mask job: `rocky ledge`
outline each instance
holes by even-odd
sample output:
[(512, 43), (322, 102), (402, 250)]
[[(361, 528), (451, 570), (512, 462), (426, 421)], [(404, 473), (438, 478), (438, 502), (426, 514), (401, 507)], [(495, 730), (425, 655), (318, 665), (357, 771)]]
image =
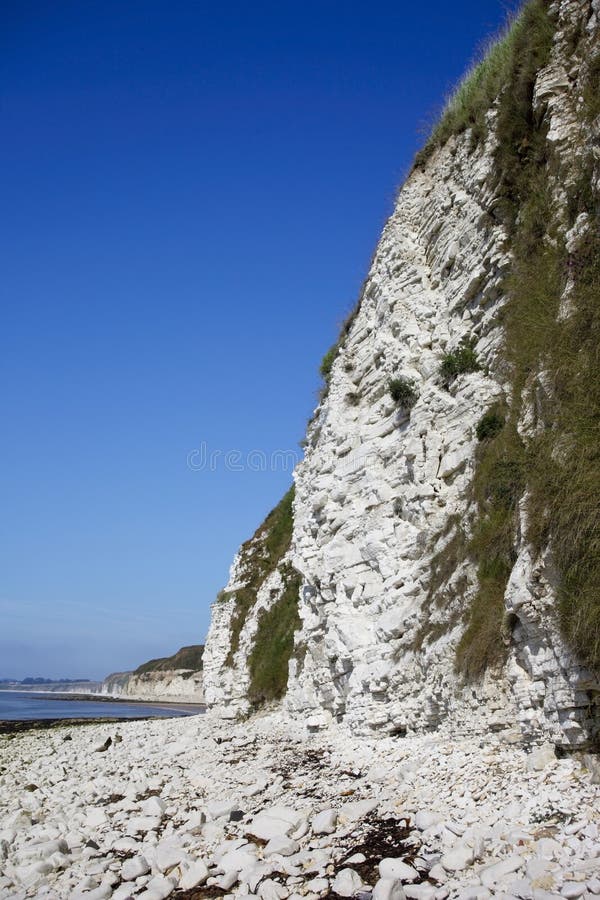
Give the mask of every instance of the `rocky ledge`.
[(523, 746), (505, 733), (476, 738), (441, 730), (429, 736), (359, 740), (341, 725), (308, 737), (300, 725), (274, 713), (243, 724), (226, 723), (210, 715), (181, 719), (65, 727), (41, 734), (32, 732), (1, 737), (0, 897), (15, 900), (36, 897), (105, 900), (258, 896), (262, 900), (345, 897), (381, 900), (480, 900), (492, 896), (522, 900), (600, 896), (600, 775), (591, 757), (556, 757), (550, 745)]

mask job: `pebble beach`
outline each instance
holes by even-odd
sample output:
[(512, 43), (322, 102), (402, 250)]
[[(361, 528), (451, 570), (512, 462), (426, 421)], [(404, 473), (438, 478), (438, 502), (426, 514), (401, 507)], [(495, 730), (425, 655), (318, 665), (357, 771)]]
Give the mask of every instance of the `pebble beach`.
[(235, 725), (210, 714), (180, 719), (65, 725), (0, 736), (0, 898), (68, 898), (76, 900), (250, 897), (272, 900), (355, 896), (367, 900), (482, 900), (494, 896), (524, 900), (600, 898), (600, 789), (596, 762), (586, 755), (557, 757), (551, 745), (524, 746), (513, 734), (468, 735), (439, 731), (432, 735), (372, 740), (355, 738), (340, 725), (311, 736), (302, 725), (274, 712)]

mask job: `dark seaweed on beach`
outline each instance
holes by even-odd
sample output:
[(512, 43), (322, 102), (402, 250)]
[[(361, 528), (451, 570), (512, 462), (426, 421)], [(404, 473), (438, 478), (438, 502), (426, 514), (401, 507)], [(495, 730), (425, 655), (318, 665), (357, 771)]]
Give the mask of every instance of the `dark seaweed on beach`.
[[(361, 852), (366, 858), (363, 863), (351, 863), (351, 868), (359, 874), (364, 882), (373, 886), (379, 878), (378, 866), (382, 859), (387, 858), (399, 859), (412, 866), (418, 853), (420, 845), (413, 835), (407, 818), (396, 819), (391, 817), (382, 820), (373, 814), (364, 820), (358, 832), (354, 831), (346, 840), (353, 843), (343, 849), (342, 855), (334, 861), (336, 872), (348, 865), (348, 859)], [(416, 880), (422, 881), (423, 877)]]
[(210, 885), (186, 890), (182, 890), (176, 889), (172, 896), (178, 900), (209, 900), (223, 896), (229, 892), (215, 885)]

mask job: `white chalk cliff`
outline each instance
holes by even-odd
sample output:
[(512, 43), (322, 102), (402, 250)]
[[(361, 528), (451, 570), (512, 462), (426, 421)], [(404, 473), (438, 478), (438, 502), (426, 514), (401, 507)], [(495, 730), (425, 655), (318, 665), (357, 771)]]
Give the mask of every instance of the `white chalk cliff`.
[(134, 700), (199, 703), (204, 703), (202, 668), (203, 648), (201, 644), (182, 648), (171, 656), (148, 661), (134, 671), (114, 673), (107, 676), (99, 686), (99, 693), (108, 696)]
[(135, 700), (192, 703), (204, 703), (202, 672), (191, 673), (185, 670), (179, 671), (175, 670), (162, 672), (151, 672), (139, 675), (132, 673), (117, 673), (107, 676), (101, 687), (99, 693), (106, 696)]
[[(506, 277), (511, 268), (513, 251), (508, 226), (495, 212), (498, 201), (497, 156), (497, 103), (486, 112), (486, 138), (474, 143), (469, 128), (449, 137), (409, 174), (381, 236), (356, 312), (334, 360), (325, 395), (308, 428), (305, 457), (296, 470), (291, 541), (254, 593), (254, 603), (237, 622), (239, 641), (230, 646), (239, 588), (248, 582), (248, 547), (235, 559), (224, 595), (214, 604), (204, 657), (204, 686), (207, 702), (231, 717), (252, 711), (250, 658), (263, 615), (281, 599), (289, 569), (301, 574), (296, 631), (283, 707), (315, 730), (333, 720), (348, 722), (357, 733), (401, 734), (431, 730), (446, 721), (460, 730), (498, 729), (532, 738), (543, 736), (562, 746), (581, 747), (597, 734), (600, 681), (572, 652), (561, 633), (556, 612), (557, 581), (548, 547), (534, 549), (527, 539), (527, 494), (521, 499), (514, 538), (515, 556), (504, 594), (504, 624), (496, 639), (506, 645), (502, 664), (471, 680), (456, 670), (456, 649), (467, 624), (469, 606), (478, 588), (478, 568), (468, 554), (432, 588), (434, 563), (462, 525), (469, 533), (476, 508), (471, 489), (477, 462), (477, 425), (496, 400), (510, 403), (510, 367), (506, 362), (503, 311), (507, 303)], [(564, 0), (549, 5), (553, 26), (552, 49), (536, 77), (532, 108), (544, 121), (552, 197), (568, 243), (576, 246), (591, 225), (585, 213), (570, 224), (565, 213), (578, 164), (586, 153), (597, 160), (589, 178), (597, 192), (599, 121), (584, 122), (580, 112), (589, 60), (598, 51), (600, 3)], [(439, 362), (465, 341), (471, 342), (480, 367), (443, 383)], [(544, 387), (541, 371), (519, 414), (518, 428), (525, 445), (538, 426), (532, 396)], [(397, 377), (413, 384), (417, 398), (412, 408), (402, 407), (390, 397), (389, 383)]]

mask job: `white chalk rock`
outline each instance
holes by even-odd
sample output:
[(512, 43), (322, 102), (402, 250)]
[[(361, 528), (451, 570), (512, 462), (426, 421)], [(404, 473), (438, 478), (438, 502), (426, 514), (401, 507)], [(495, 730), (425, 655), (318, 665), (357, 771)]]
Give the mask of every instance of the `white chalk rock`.
[(154, 853), (154, 859), (156, 866), (161, 873), (167, 872), (182, 862), (186, 858), (187, 854), (177, 838), (169, 838), (159, 842), (156, 846)]
[(313, 817), (311, 824), (312, 829), (315, 834), (332, 834), (335, 830), (338, 815), (336, 810), (332, 809), (328, 809), (322, 811)]
[(417, 870), (400, 859), (392, 858), (384, 858), (379, 864), (379, 870), (381, 878), (398, 879), (403, 882), (410, 882), (414, 881), (419, 877)]
[(146, 833), (158, 829), (161, 823), (160, 818), (156, 817), (142, 816), (134, 816), (128, 820), (125, 832), (128, 835), (133, 836), (142, 833)]
[(441, 857), (440, 863), (447, 871), (454, 872), (462, 871), (474, 863), (474, 852), (472, 848), (464, 844), (458, 844)]
[(437, 890), (433, 885), (425, 883), (420, 884), (404, 884), (404, 890), (406, 897), (410, 900), (433, 900), (436, 896)]
[(231, 889), (235, 885), (239, 878), (239, 873), (235, 870), (231, 870), (226, 872), (218, 878), (216, 882), (217, 886), (227, 891)]
[(343, 897), (351, 897), (360, 890), (363, 884), (361, 877), (353, 869), (345, 868), (339, 871), (336, 875), (331, 886), (333, 892), (338, 894)]
[(429, 810), (418, 810), (415, 816), (415, 825), (417, 829), (424, 831), (433, 826), (439, 824), (443, 821), (443, 817), (437, 813)]
[(487, 866), (478, 872), (479, 876), (483, 885), (491, 889), (499, 882), (516, 872), (524, 865), (524, 861), (521, 856), (514, 854), (507, 858)]
[(402, 883), (398, 879), (388, 878), (380, 878), (374, 887), (372, 896), (374, 900), (405, 900), (406, 896)]
[(295, 810), (287, 807), (273, 807), (258, 814), (252, 821), (247, 829), (249, 834), (263, 840), (268, 841), (275, 837), (288, 836), (301, 824), (303, 816)]
[(247, 844), (240, 848), (232, 850), (224, 854), (218, 861), (218, 870), (223, 873), (228, 873), (232, 871), (238, 873), (244, 869), (253, 867), (257, 860), (255, 845), (251, 844)]
[(139, 877), (147, 874), (150, 870), (150, 865), (144, 856), (138, 855), (124, 861), (121, 870), (121, 876), (124, 881), (132, 881)]
[(272, 879), (263, 880), (258, 887), (258, 896), (263, 900), (285, 900), (289, 896), (289, 892), (287, 888)]
[(276, 854), (283, 856), (291, 856), (299, 850), (299, 843), (291, 838), (277, 836), (271, 839), (264, 848), (263, 853), (265, 857)]
[(189, 890), (203, 884), (208, 877), (208, 869), (205, 863), (201, 860), (196, 860), (184, 871), (180, 880), (179, 887), (184, 890)]
[(142, 802), (141, 807), (143, 815), (153, 817), (161, 818), (164, 814), (167, 805), (166, 802), (157, 796), (153, 796)]
[(571, 881), (563, 884), (560, 890), (560, 894), (568, 900), (575, 900), (583, 895), (586, 891), (586, 882), (575, 882)]
[(533, 749), (527, 758), (527, 772), (540, 771), (550, 764), (555, 764), (557, 760), (553, 745), (546, 743), (539, 747)]
[(359, 820), (365, 817), (376, 809), (378, 805), (378, 801), (374, 800), (361, 800), (357, 801), (345, 802), (339, 812), (339, 821), (343, 823), (351, 823)]
[(108, 820), (108, 818), (104, 810), (96, 807), (91, 807), (86, 813), (85, 822), (85, 826), (87, 829), (94, 830), (106, 824)]
[(166, 900), (177, 886), (176, 879), (163, 876), (156, 876), (149, 881), (145, 890), (138, 896), (144, 900)]

